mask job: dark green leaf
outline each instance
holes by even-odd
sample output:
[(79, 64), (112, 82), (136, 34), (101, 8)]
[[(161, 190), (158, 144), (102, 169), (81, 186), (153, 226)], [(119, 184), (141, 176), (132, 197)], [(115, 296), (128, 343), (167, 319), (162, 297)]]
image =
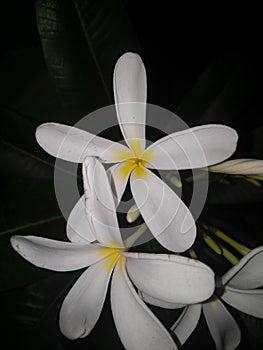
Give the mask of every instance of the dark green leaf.
[[(15, 111), (19, 111), (20, 114), (33, 117), (38, 123), (51, 120), (59, 122), (64, 121), (64, 115), (53, 84), (49, 75), (44, 59), (40, 43), (36, 46), (19, 47), (19, 49), (13, 49), (0, 57), (1, 94), (0, 95), (0, 106)], [(17, 34), (20, 29), (13, 27), (13, 32)], [(17, 22), (11, 21), (12, 25), (16, 26)]]
[(245, 109), (250, 101), (257, 86), (257, 73), (253, 63), (241, 57), (237, 54), (226, 54), (211, 64), (206, 71), (202, 74), (193, 87), (186, 95), (176, 111), (190, 126), (197, 124), (204, 124), (212, 122), (220, 122), (228, 124), (232, 124), (240, 115)]
[(244, 349), (253, 349), (258, 350), (263, 348), (263, 336), (262, 332), (263, 326), (263, 320), (241, 312), (242, 311), (235, 310), (235, 317), (237, 320), (240, 326), (242, 333), (242, 346), (240, 346), (240, 350)]
[(65, 224), (58, 207), (56, 200), (52, 182), (48, 180), (33, 179), (29, 179), (21, 177), (5, 177), (1, 177), (2, 184), (0, 210), (0, 285), (1, 290), (13, 288), (19, 285), (23, 285), (46, 275), (48, 271), (37, 269), (18, 255), (12, 248), (9, 240), (12, 235), (19, 234), (29, 234), (45, 236), (49, 235), (54, 238), (59, 237), (63, 239), (65, 236)]
[(75, 116), (70, 120), (77, 120), (85, 114), (112, 102), (112, 75), (114, 66), (119, 56), (126, 51), (138, 51), (139, 46), (127, 15), (120, 0), (109, 1), (105, 0), (98, 2), (94, 0), (71, 1), (57, 0), (37, 0), (37, 22), (46, 62), (59, 94), (68, 113)]
[(251, 157), (256, 158), (262, 159), (263, 157), (263, 126), (256, 128), (251, 132), (252, 136), (252, 152)]
[(53, 167), (54, 159), (46, 154), (37, 143), (35, 137), (36, 123), (29, 119), (15, 112), (2, 109), (0, 111), (1, 122), (0, 141), (1, 169), (2, 175), (7, 174), (25, 176), (31, 178), (40, 178), (53, 180)]
[[(49, 348), (57, 350), (64, 349), (61, 344), (62, 336), (59, 331), (58, 322), (58, 317), (60, 305), (67, 291), (76, 277), (76, 273), (67, 273), (61, 274), (53, 273), (48, 277), (28, 286), (10, 291), (1, 294), (1, 308), (5, 321), (4, 328), (7, 331), (3, 334), (7, 341), (13, 345), (13, 348), (18, 348), (20, 343), (27, 344), (27, 349), (34, 349), (36, 345), (38, 349), (45, 349)], [(11, 336), (15, 333), (16, 337)]]
[(1, 210), (0, 231), (6, 230), (18, 226), (27, 224), (36, 221), (60, 215), (60, 212), (57, 204), (53, 186), (53, 182), (48, 180), (30, 179), (19, 177), (6, 177), (2, 176), (1, 179), (3, 185), (1, 193), (1, 202), (0, 206)]
[(218, 175), (214, 175), (211, 177), (219, 179), (210, 183), (208, 196), (207, 199), (207, 203), (212, 204), (237, 204), (262, 203), (263, 199), (263, 186), (257, 186), (243, 178), (238, 179), (230, 176)]
[(262, 215), (261, 205), (251, 205), (211, 205), (207, 206), (203, 214), (202, 213), (201, 221), (206, 224), (208, 224), (219, 229), (232, 238), (250, 248), (254, 248), (263, 244), (263, 235), (262, 237), (263, 224), (261, 219)]

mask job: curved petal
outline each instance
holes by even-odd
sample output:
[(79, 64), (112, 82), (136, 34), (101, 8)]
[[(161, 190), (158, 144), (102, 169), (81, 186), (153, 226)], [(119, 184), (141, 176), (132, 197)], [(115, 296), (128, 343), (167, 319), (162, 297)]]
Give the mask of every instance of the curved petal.
[(86, 212), (97, 240), (104, 245), (112, 247), (123, 247), (123, 243), (120, 232), (117, 219), (114, 200), (106, 171), (101, 163), (95, 157), (89, 157), (84, 160), (83, 167), (84, 195), (85, 197)]
[(139, 55), (132, 53), (126, 53), (121, 56), (117, 62), (115, 67), (113, 80), (114, 90), (114, 95), (117, 115), (120, 127), (127, 144), (133, 149), (133, 142), (137, 139), (142, 152), (145, 147), (145, 126), (147, 85), (145, 67)]
[(153, 235), (159, 242), (162, 245), (169, 250), (178, 252), (182, 252), (191, 247), (194, 242), (196, 234), (196, 228), (194, 219), (186, 206), (177, 195), (165, 183), (149, 170), (145, 168), (144, 175), (140, 180), (135, 171), (132, 172), (131, 177), (131, 188), (134, 199), (138, 207), (145, 222), (151, 231)]
[(111, 290), (111, 304), (114, 321), (120, 338), (125, 348), (125, 349), (134, 350), (142, 349), (147, 350), (173, 350), (177, 348), (171, 336), (161, 323), (139, 297), (134, 288), (127, 275), (124, 262), (122, 259), (116, 267), (113, 274)]
[(71, 212), (68, 218), (66, 230), (68, 239), (73, 242), (82, 243), (95, 241), (97, 239), (96, 238), (93, 233), (86, 213), (85, 205), (85, 201), (84, 194), (78, 201)]
[(209, 172), (221, 173), (231, 174), (250, 175), (263, 176), (263, 162), (262, 160), (254, 159), (234, 159), (209, 167)]
[(123, 157), (122, 154), (130, 150), (126, 147), (118, 143), (99, 137), (88, 132), (74, 127), (56, 123), (46, 123), (39, 126), (36, 131), (36, 139), (40, 146), (48, 153), (55, 157), (73, 162), (82, 163), (87, 156), (93, 156), (100, 157), (103, 162), (116, 162), (121, 161)]
[(155, 306), (167, 309), (177, 309), (185, 307), (185, 304), (171, 303), (168, 302), (160, 299), (155, 298), (139, 290), (138, 293), (142, 300), (147, 303)]
[(63, 334), (70, 339), (83, 338), (89, 334), (97, 322), (101, 312), (105, 299), (108, 287), (109, 280), (112, 272), (113, 267), (109, 270), (105, 268), (105, 259), (88, 268), (80, 277), (68, 293), (62, 305), (60, 312), (60, 319), (59, 317), (60, 328)]
[(127, 183), (131, 173), (131, 169), (130, 165), (125, 162), (122, 162), (117, 164), (110, 167), (107, 171), (110, 179), (113, 183), (114, 190), (116, 194), (116, 207), (120, 202), (123, 194), (126, 188)]
[(243, 312), (258, 318), (263, 318), (263, 289), (249, 290), (243, 290), (232, 288), (226, 287), (225, 291), (221, 298), (226, 302), (235, 308)]
[(200, 302), (208, 299), (213, 294), (215, 286), (213, 271), (206, 265), (198, 261), (184, 257), (175, 255), (159, 254), (137, 253), (126, 253), (122, 253), (127, 259), (126, 265), (129, 276), (138, 289), (155, 298), (163, 300), (170, 303), (189, 304)]
[(202, 306), (201, 304), (193, 304), (195, 305), (190, 305), (184, 309), (182, 313), (174, 324), (171, 328), (171, 329), (176, 335), (179, 341), (181, 346), (183, 345), (195, 329), (201, 316)]
[(113, 252), (103, 250), (103, 253), (98, 245), (88, 243), (84, 245), (82, 244), (67, 242), (63, 242), (35, 236), (13, 236), (11, 239), (11, 243), (14, 249), (24, 258), (36, 266), (56, 271), (72, 271), (86, 267), (104, 258), (104, 257)]
[(246, 255), (222, 277), (222, 284), (233, 288), (242, 289), (252, 289), (257, 288), (263, 286), (263, 268), (262, 270), (263, 262), (263, 246), (259, 246), (261, 247), (256, 248), (251, 251)]
[(229, 127), (221, 125), (204, 125), (171, 134), (159, 140), (150, 146), (146, 151), (151, 152), (151, 162), (147, 164), (147, 167), (159, 169), (191, 169), (204, 167), (221, 162), (231, 156), (235, 152), (238, 137), (236, 131)]
[(213, 301), (203, 304), (203, 310), (204, 314), (208, 327), (216, 346), (217, 350), (232, 350), (236, 348), (240, 342), (241, 338), (241, 333), (239, 328), (237, 324), (231, 315), (219, 299), (214, 299)]

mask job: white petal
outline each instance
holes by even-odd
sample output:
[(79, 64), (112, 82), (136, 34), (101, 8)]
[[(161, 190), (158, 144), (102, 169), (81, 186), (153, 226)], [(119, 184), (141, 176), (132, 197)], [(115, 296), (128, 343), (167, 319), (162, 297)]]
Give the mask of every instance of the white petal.
[(93, 233), (86, 212), (84, 194), (78, 201), (71, 212), (68, 219), (67, 224), (67, 237), (73, 242), (78, 242), (82, 243), (86, 242), (91, 242), (96, 240), (96, 238)]
[(138, 293), (142, 300), (147, 303), (155, 306), (167, 309), (176, 309), (185, 307), (185, 304), (171, 303), (168, 302), (160, 299), (155, 298), (139, 290)]
[(243, 312), (251, 315), (255, 317), (263, 318), (263, 289), (249, 290), (243, 290), (232, 288), (226, 287), (224, 294), (222, 295), (222, 299), (229, 304), (235, 308)]
[(134, 199), (138, 207), (145, 222), (156, 239), (166, 248), (172, 251), (181, 252), (191, 247), (194, 242), (196, 234), (196, 228), (194, 219), (186, 206), (177, 195), (165, 183), (149, 170), (145, 168), (145, 174), (143, 178), (139, 179), (134, 171), (131, 175), (131, 188)]
[(124, 262), (120, 262), (116, 267), (113, 274), (111, 293), (111, 304), (114, 321), (120, 338), (125, 348), (131, 350), (136, 350), (140, 349), (147, 350), (173, 350), (177, 348), (170, 335), (161, 323), (139, 297), (134, 288), (127, 275)]
[(126, 265), (129, 276), (138, 289), (155, 298), (163, 300), (170, 303), (189, 304), (200, 302), (208, 299), (213, 294), (215, 285), (213, 271), (206, 265), (198, 261), (184, 257), (175, 255), (159, 254), (137, 253), (122, 253), (128, 258)]
[(219, 173), (235, 174), (246, 175), (250, 175), (263, 176), (263, 162), (262, 160), (252, 159), (234, 159), (209, 167), (209, 171)]
[(80, 129), (62, 124), (54, 123), (46, 123), (39, 126), (36, 131), (36, 138), (40, 146), (48, 153), (58, 158), (73, 162), (82, 163), (87, 156), (93, 156), (100, 157), (105, 162), (116, 162), (122, 160), (122, 152), (127, 152), (128, 148), (120, 144), (100, 137)]
[(190, 305), (184, 309), (184, 310), (173, 326), (172, 325), (171, 329), (176, 335), (181, 345), (183, 345), (192, 333), (196, 327), (200, 318), (202, 309), (202, 305), (200, 304), (193, 304), (195, 305)]
[(101, 249), (98, 245), (86, 243), (85, 245), (77, 243), (58, 241), (40, 237), (32, 236), (13, 236), (11, 239), (11, 243), (14, 249), (24, 258), (36, 266), (56, 271), (70, 271), (80, 269), (88, 266), (100, 260), (104, 257), (101, 253)]
[(101, 163), (95, 157), (90, 157), (84, 160), (83, 167), (84, 194), (85, 198), (86, 212), (93, 229), (94, 234), (97, 240), (104, 245), (117, 247), (118, 246), (123, 247), (123, 243), (119, 229), (114, 200), (109, 181), (106, 171)]
[(263, 246), (256, 248), (251, 251), (246, 255), (222, 277), (222, 281), (223, 285), (227, 285), (234, 288), (241, 289), (252, 289), (257, 288), (263, 286)]
[(105, 259), (88, 268), (80, 277), (68, 293), (62, 305), (60, 313), (60, 328), (62, 332), (67, 338), (72, 339), (81, 338), (87, 336), (93, 328), (98, 320), (104, 303), (109, 281), (113, 267), (109, 270), (105, 267)]
[(236, 132), (232, 128), (221, 125), (205, 125), (174, 133), (159, 140), (150, 146), (146, 151), (151, 150), (152, 154), (152, 158), (150, 162), (147, 166), (151, 168), (162, 169), (191, 169), (205, 167), (223, 161), (232, 155), (235, 151), (238, 137)]
[(225, 307), (220, 300), (216, 299), (203, 305), (203, 310), (209, 330), (212, 336), (216, 346), (217, 350), (232, 350), (236, 348), (240, 342), (241, 338), (241, 333), (239, 328), (237, 324), (231, 315)]
[(113, 82), (114, 86), (114, 95), (118, 120), (124, 137), (128, 145), (133, 146), (129, 143), (129, 139), (138, 139), (140, 143), (142, 151), (145, 149), (145, 125), (147, 84), (145, 68), (139, 55), (132, 53), (126, 53), (120, 57), (115, 66)]
[(118, 205), (126, 188), (127, 183), (130, 175), (131, 173), (131, 168), (127, 166), (127, 162), (122, 162), (120, 163), (112, 166), (107, 170), (109, 175), (110, 180), (113, 182), (114, 191), (116, 194), (116, 205)]

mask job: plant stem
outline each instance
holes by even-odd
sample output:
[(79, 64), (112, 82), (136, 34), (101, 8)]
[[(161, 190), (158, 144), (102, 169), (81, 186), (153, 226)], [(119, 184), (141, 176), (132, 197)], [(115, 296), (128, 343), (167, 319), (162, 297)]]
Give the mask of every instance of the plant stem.
[(126, 247), (131, 247), (138, 238), (140, 238), (140, 236), (147, 230), (147, 226), (145, 223), (141, 225), (138, 230), (137, 230), (130, 236), (125, 240), (125, 243), (124, 241)]
[(222, 255), (222, 250), (220, 246), (208, 235), (204, 233), (203, 236), (203, 238), (205, 242), (216, 254), (221, 255)]
[(211, 226), (207, 225), (203, 225), (204, 229), (210, 232), (225, 242), (231, 246), (242, 255), (244, 256), (245, 255), (252, 250), (236, 241), (228, 236), (220, 230)]
[(209, 236), (207, 234), (203, 234), (203, 238), (205, 242), (216, 254), (221, 255), (226, 259), (232, 264), (234, 265), (238, 263), (239, 261), (239, 259), (235, 256), (226, 248), (223, 245), (219, 244), (215, 241)]
[(258, 187), (261, 187), (261, 183), (257, 180), (253, 178), (249, 177), (247, 177), (245, 178), (247, 182), (249, 182)]
[(231, 253), (228, 249), (221, 245), (220, 245), (222, 249), (222, 254), (232, 265), (236, 265), (239, 261), (239, 259)]
[(48, 223), (58, 220), (64, 217), (61, 215), (59, 216), (57, 216), (46, 219), (40, 220), (36, 222), (34, 222), (19, 226), (9, 229), (5, 230), (0, 232), (0, 236), (10, 233), (13, 233), (22, 230), (32, 227), (37, 226)]
[(195, 250), (192, 248), (189, 249), (189, 254), (192, 259), (198, 260), (198, 257)]

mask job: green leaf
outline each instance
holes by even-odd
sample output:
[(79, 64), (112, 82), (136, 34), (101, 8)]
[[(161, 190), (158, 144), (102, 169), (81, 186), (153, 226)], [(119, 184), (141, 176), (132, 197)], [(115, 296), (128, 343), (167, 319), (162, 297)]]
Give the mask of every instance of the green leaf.
[[(3, 336), (7, 340), (9, 345), (12, 344), (12, 348), (20, 348), (25, 345), (27, 349), (42, 349), (49, 349), (60, 350), (64, 348), (61, 343), (62, 337), (57, 322), (60, 305), (73, 281), (76, 277), (76, 273), (71, 273), (57, 274), (53, 272), (50, 276), (28, 286), (6, 292), (1, 294), (1, 299), (0, 303), (3, 317), (5, 320)], [(13, 338), (12, 334), (17, 334)]]
[(263, 224), (261, 219), (262, 215), (261, 205), (256, 204), (240, 205), (226, 205), (207, 205), (201, 217), (200, 221), (211, 226), (213, 226), (221, 230), (231, 238), (251, 249), (252, 249), (263, 244), (262, 237)]
[(260, 127), (253, 129), (251, 133), (252, 139), (252, 152), (251, 157), (256, 158), (262, 159), (263, 157), (263, 144), (262, 140), (263, 130), (263, 126), (260, 126)]
[(245, 109), (251, 100), (257, 87), (258, 75), (253, 63), (245, 60), (237, 54), (229, 53), (222, 56), (211, 64), (201, 75), (193, 86), (185, 96), (175, 112), (180, 116), (191, 126), (198, 124), (204, 124), (212, 122), (220, 122), (232, 125), (234, 121), (238, 119), (240, 115)]
[(263, 333), (262, 335), (263, 320), (244, 313), (240, 311), (236, 310), (235, 311), (237, 320), (238, 320), (241, 328), (242, 334), (242, 338), (243, 342), (242, 347), (239, 348), (241, 349), (247, 349), (258, 350), (263, 348)]
[[(16, 48), (16, 44), (12, 41), (10, 49), (0, 57), (0, 68), (1, 84), (0, 105), (18, 112), (24, 115), (33, 117), (38, 123), (53, 120), (59, 122), (63, 122), (65, 115), (63, 111), (45, 63), (40, 43), (35, 46), (28, 46)], [(13, 27), (14, 35), (18, 34), (18, 22), (14, 20)], [(27, 40), (30, 38), (30, 31), (24, 38)], [(30, 26), (35, 27), (35, 23), (31, 23)], [(33, 2), (30, 6), (33, 11)], [(22, 21), (28, 21), (24, 17)], [(28, 19), (32, 21), (30, 16)]]
[(219, 174), (221, 175), (213, 175), (209, 178), (216, 179), (216, 181), (210, 183), (208, 195), (207, 199), (207, 203), (212, 204), (227, 204), (225, 205), (234, 204), (243, 204), (262, 203), (263, 195), (263, 190), (262, 186), (255, 186), (255, 184), (249, 182), (244, 178), (235, 178), (230, 176), (226, 176)]
[(10, 243), (10, 236), (17, 234), (31, 234), (39, 236), (48, 236), (54, 238), (60, 237), (65, 240), (65, 222), (62, 217), (56, 201), (53, 184), (50, 180), (31, 179), (20, 177), (7, 177), (2, 176), (1, 179), (2, 184), (0, 208), (0, 289), (3, 290), (9, 289), (32, 282), (47, 275), (48, 271), (37, 269), (13, 250)]
[(2, 176), (1, 180), (4, 185), (1, 192), (0, 215), (0, 232), (12, 228), (48, 218), (60, 215), (59, 207), (58, 208), (54, 191), (53, 182), (48, 180), (34, 179), (30, 179), (19, 177), (6, 177)]
[[(82, 339), (72, 341), (67, 339), (60, 333), (58, 320), (60, 307), (67, 293), (82, 272), (81, 270), (76, 272), (70, 272), (58, 273), (52, 272), (50, 276), (42, 280), (25, 287), (3, 293), (0, 296), (0, 306), (4, 323), (1, 329), (3, 331), (1, 340), (7, 340), (8, 344), (11, 344), (10, 348), (31, 349), (36, 349), (36, 344), (38, 349), (48, 349), (61, 350), (62, 348), (69, 349), (102, 349), (106, 348), (123, 349), (122, 345), (116, 330), (110, 306), (110, 293), (107, 293), (106, 299), (99, 319), (96, 325), (90, 334)], [(17, 337), (12, 337), (14, 333)]]
[(1, 168), (1, 175), (5, 174), (17, 176), (25, 176), (31, 178), (40, 178), (53, 180), (54, 162), (54, 158), (46, 154), (37, 143), (35, 137), (36, 123), (30, 119), (12, 111), (1, 109), (0, 114), (1, 119), (0, 142)]
[(113, 69), (117, 59), (126, 51), (139, 51), (139, 45), (128, 17), (120, 0), (107, 1), (85, 0), (80, 1), (48, 0), (37, 0), (37, 22), (45, 58), (48, 67), (64, 106), (69, 115), (74, 116), (71, 120), (77, 120), (82, 116), (96, 109), (113, 102), (112, 95), (112, 79)]

